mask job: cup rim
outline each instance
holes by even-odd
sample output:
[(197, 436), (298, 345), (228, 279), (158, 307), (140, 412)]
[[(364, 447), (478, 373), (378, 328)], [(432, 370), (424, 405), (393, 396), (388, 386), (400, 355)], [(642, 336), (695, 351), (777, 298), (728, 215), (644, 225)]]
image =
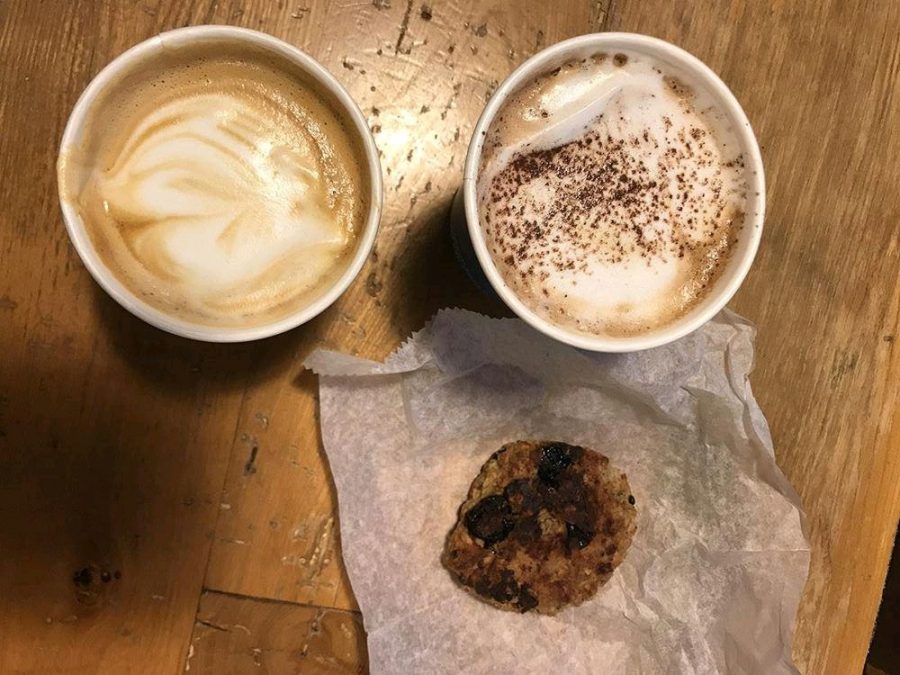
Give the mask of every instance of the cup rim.
[(356, 252), (341, 276), (315, 301), (275, 321), (254, 326), (240, 327), (210, 326), (174, 317), (148, 304), (122, 283), (100, 258), (76, 209), (64, 197), (60, 178), (61, 162), (57, 162), (57, 179), (60, 204), (66, 229), (77, 253), (93, 278), (118, 304), (134, 315), (157, 328), (175, 335), (201, 341), (223, 343), (243, 342), (267, 338), (290, 330), (313, 319), (336, 301), (357, 277), (371, 252), (379, 228), (383, 204), (383, 184), (379, 154), (372, 133), (360, 108), (340, 82), (320, 63), (297, 47), (266, 33), (232, 26), (204, 25), (179, 28), (161, 33), (134, 45), (111, 61), (94, 77), (80, 96), (67, 122), (60, 144), (58, 157), (62, 157), (65, 149), (77, 141), (93, 103), (106, 88), (115, 82), (118, 75), (128, 65), (166, 47), (202, 39), (243, 41), (275, 53), (301, 68), (334, 96), (351, 122), (362, 143), (367, 166), (370, 190), (369, 212), (359, 238)]
[[(748, 273), (758, 249), (762, 233), (765, 209), (765, 180), (763, 163), (758, 143), (746, 114), (729, 88), (705, 63), (685, 50), (661, 39), (637, 33), (607, 32), (582, 35), (556, 43), (535, 54), (517, 67), (499, 86), (486, 105), (476, 125), (470, 142), (464, 167), (463, 192), (468, 233), (480, 265), (491, 285), (504, 302), (520, 318), (537, 330), (557, 340), (575, 347), (591, 351), (615, 353), (638, 351), (668, 344), (692, 332), (713, 318), (732, 298)], [(667, 57), (687, 71), (709, 89), (735, 124), (735, 133), (742, 147), (746, 162), (748, 194), (755, 194), (758, 206), (752, 215), (746, 215), (744, 234), (748, 239), (739, 260), (733, 260), (727, 277), (716, 282), (702, 309), (671, 324), (642, 335), (619, 337), (592, 335), (565, 328), (552, 323), (529, 308), (505, 283), (488, 251), (479, 220), (477, 200), (477, 181), (480, 159), (488, 127), (503, 104), (527, 79), (539, 73), (545, 65), (561, 56), (585, 47), (604, 49), (631, 49)]]

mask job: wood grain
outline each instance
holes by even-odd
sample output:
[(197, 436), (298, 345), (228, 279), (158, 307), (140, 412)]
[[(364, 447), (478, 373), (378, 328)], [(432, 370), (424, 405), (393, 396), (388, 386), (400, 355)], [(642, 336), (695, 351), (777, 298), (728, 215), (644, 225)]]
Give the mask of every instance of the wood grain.
[(239, 675), (245, 673), (316, 675), (361, 674), (367, 671), (365, 635), (359, 615), (349, 612), (205, 592), (201, 597), (184, 671), (194, 675)]
[[(797, 624), (794, 656), (804, 673), (860, 673), (900, 510), (900, 353), (900, 199), (898, 68), (900, 64), (900, 4), (846, 0), (757, 3), (562, 0), (558, 2), (353, 0), (98, 0), (90, 2), (0, 0), (0, 571), (0, 673), (125, 672), (256, 672), (258, 656), (265, 672), (317, 672), (302, 650), (313, 625), (322, 633), (307, 650), (322, 672), (352, 672), (365, 662), (357, 617), (331, 608), (354, 608), (352, 591), (341, 567), (334, 497), (316, 426), (316, 380), (299, 365), (307, 352), (320, 345), (380, 359), (441, 306), (457, 305), (496, 314), (506, 310), (478, 294), (455, 264), (444, 222), (461, 170), (468, 135), (492, 89), (513, 67), (539, 48), (574, 34), (604, 29), (646, 32), (683, 45), (717, 70), (741, 100), (761, 140), (769, 184), (767, 223), (758, 261), (733, 306), (760, 326), (754, 389), (771, 423), (780, 462), (803, 497), (814, 550), (811, 573)], [(172, 27), (221, 22), (263, 30), (304, 48), (337, 75), (364, 109), (382, 153), (387, 201), (377, 247), (359, 279), (334, 307), (306, 326), (282, 336), (251, 345), (211, 346), (164, 335), (128, 315), (93, 284), (65, 237), (55, 194), (54, 161), (63, 126), (78, 94), (105, 63), (134, 43)], [(318, 606), (324, 609), (202, 592), (202, 588)]]

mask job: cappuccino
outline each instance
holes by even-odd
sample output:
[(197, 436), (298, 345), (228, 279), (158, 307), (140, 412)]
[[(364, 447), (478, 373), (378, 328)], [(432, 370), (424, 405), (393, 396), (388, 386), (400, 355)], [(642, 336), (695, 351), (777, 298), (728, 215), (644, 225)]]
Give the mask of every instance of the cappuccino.
[(165, 314), (195, 323), (224, 328), (255, 326), (277, 321), (320, 297), (349, 266), (368, 215), (370, 196), (364, 150), (332, 96), (293, 63), (258, 46), (220, 41), (172, 46), (130, 67), (92, 103), (79, 143), (61, 149), (59, 168), (61, 198), (76, 210), (103, 264), (134, 294)]
[(477, 196), (480, 225), (491, 257), (505, 284), (536, 314), (557, 325), (591, 335), (622, 337), (643, 334), (678, 320), (703, 300), (727, 263), (743, 223), (747, 193), (744, 163), (735, 135), (707, 92), (693, 85), (683, 74), (640, 53), (616, 52), (571, 61), (527, 83), (503, 104), (488, 128), (479, 168)]

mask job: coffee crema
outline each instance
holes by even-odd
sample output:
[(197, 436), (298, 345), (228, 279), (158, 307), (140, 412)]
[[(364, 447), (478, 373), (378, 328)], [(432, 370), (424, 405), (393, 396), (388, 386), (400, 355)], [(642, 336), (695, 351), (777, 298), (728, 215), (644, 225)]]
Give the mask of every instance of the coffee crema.
[(364, 150), (329, 94), (292, 62), (250, 45), (218, 41), (170, 48), (129, 70), (94, 102), (78, 146), (62, 148), (59, 167), (62, 198), (76, 208), (101, 260), (125, 286), (150, 305), (171, 316), (209, 326), (244, 327), (276, 321), (309, 304), (331, 287), (348, 266), (369, 211), (369, 189)]
[(726, 265), (744, 219), (747, 187), (743, 159), (735, 136), (708, 93), (691, 87), (681, 76), (646, 56), (634, 53), (600, 54), (581, 60), (573, 60), (525, 85), (502, 106), (487, 130), (477, 183), (479, 217), (489, 252), (505, 282), (532, 311), (552, 323), (588, 334), (621, 337), (642, 334), (677, 320), (701, 302)]

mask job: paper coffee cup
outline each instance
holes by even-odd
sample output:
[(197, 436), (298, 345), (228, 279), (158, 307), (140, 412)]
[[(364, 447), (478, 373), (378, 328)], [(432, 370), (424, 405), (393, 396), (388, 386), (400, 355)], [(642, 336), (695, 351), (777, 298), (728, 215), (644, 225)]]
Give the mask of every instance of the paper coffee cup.
[[(479, 286), (495, 293), (522, 319), (541, 332), (555, 339), (582, 349), (603, 352), (628, 352), (651, 348), (671, 342), (699, 328), (721, 310), (733, 296), (743, 281), (754, 259), (761, 238), (765, 206), (765, 184), (763, 166), (758, 144), (745, 113), (730, 90), (712, 70), (691, 54), (662, 40), (638, 34), (620, 33), (601, 33), (581, 36), (555, 44), (533, 56), (516, 69), (498, 88), (488, 102), (474, 130), (465, 163), (463, 183), (451, 214), (451, 228), (458, 257), (471, 278)], [(614, 53), (619, 51), (635, 52), (672, 66), (706, 89), (734, 131), (744, 157), (747, 185), (745, 219), (726, 266), (705, 297), (680, 318), (645, 333), (620, 337), (589, 334), (552, 323), (529, 308), (504, 281), (489, 252), (479, 219), (477, 182), (483, 147), (489, 126), (510, 96), (538, 77), (572, 60), (585, 58), (601, 52)]]
[(213, 342), (239, 342), (264, 338), (287, 331), (312, 319), (335, 301), (358, 275), (373, 247), (381, 216), (383, 192), (380, 162), (373, 136), (360, 109), (340, 83), (318, 62), (295, 47), (264, 33), (226, 26), (196, 26), (165, 32), (133, 47), (108, 64), (92, 81), (78, 100), (65, 129), (59, 155), (80, 143), (93, 105), (101, 94), (116, 83), (125, 71), (173, 47), (182, 47), (201, 41), (205, 43), (219, 41), (261, 49), (297, 67), (328, 93), (350, 125), (348, 131), (355, 135), (365, 159), (364, 174), (368, 177), (369, 207), (365, 223), (355, 242), (356, 246), (345, 269), (321, 295), (287, 315), (271, 322), (242, 327), (222, 327), (205, 325), (173, 316), (148, 304), (128, 288), (104, 263), (94, 246), (77, 209), (60, 190), (61, 209), (70, 239), (89, 272), (102, 288), (129, 312), (158, 328), (183, 337)]

